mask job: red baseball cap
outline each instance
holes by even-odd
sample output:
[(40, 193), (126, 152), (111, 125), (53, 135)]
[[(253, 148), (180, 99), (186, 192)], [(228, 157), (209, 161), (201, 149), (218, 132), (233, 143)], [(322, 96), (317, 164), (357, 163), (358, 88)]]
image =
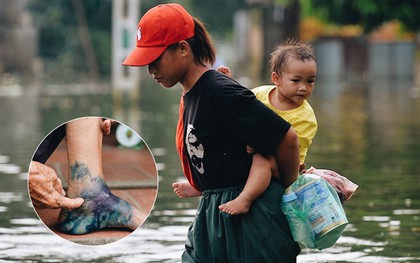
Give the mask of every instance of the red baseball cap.
[(162, 4), (154, 7), (145, 13), (139, 22), (136, 36), (137, 42), (136, 47), (124, 61), (122, 65), (131, 66), (145, 66), (151, 63), (155, 60), (165, 51), (168, 46), (190, 38), (194, 36), (194, 22), (192, 17), (181, 5), (174, 3), (170, 4)]

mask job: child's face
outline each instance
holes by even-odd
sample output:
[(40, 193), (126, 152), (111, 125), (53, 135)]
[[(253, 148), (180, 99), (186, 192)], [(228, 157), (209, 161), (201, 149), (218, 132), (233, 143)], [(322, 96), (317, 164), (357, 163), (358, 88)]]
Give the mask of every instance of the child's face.
[(277, 90), (280, 96), (280, 100), (282, 98), (290, 103), (299, 105), (306, 99), (310, 96), (312, 92), (314, 87), (317, 70), (316, 62), (312, 60), (313, 61), (302, 61), (291, 59), (293, 60), (288, 61), (286, 65), (285, 70), (278, 74), (275, 72), (272, 73), (272, 79), (273, 83), (277, 86)]

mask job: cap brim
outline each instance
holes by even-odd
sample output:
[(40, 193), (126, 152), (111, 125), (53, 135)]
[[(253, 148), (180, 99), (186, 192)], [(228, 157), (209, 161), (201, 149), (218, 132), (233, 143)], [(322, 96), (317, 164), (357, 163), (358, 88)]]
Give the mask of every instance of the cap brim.
[(129, 66), (145, 66), (151, 63), (155, 60), (165, 51), (167, 47), (165, 46), (162, 46), (158, 47), (136, 47), (130, 54), (123, 62), (122, 65)]

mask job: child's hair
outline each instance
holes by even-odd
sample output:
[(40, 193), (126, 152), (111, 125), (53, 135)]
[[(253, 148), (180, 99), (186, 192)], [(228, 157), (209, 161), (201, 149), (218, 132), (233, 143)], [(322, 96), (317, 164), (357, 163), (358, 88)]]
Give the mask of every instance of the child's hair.
[(279, 45), (275, 49), (271, 54), (270, 64), (271, 66), (271, 72), (275, 72), (279, 74), (284, 71), (287, 63), (289, 59), (293, 59), (305, 62), (306, 61), (316, 61), (312, 48), (310, 44), (293, 39), (288, 39)]

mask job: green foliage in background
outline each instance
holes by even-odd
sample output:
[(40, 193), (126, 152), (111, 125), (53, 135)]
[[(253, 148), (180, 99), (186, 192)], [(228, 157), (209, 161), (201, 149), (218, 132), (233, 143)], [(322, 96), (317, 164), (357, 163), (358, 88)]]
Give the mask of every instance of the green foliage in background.
[[(45, 62), (46, 72), (50, 73), (46, 78), (54, 79), (59, 78), (63, 80), (68, 79), (75, 79), (80, 72), (85, 72), (88, 70), (85, 56), (82, 48), (77, 29), (78, 23), (72, 1), (42, 0), (31, 0), (29, 4), (29, 9), (33, 16), (35, 25), (39, 29), (38, 42), (39, 57), (40, 55)], [(109, 76), (111, 67), (111, 0), (90, 0), (88, 1), (81, 1), (84, 10), (91, 41), (95, 51), (101, 76)]]
[[(33, 15), (35, 26), (39, 29), (38, 42), (39, 56), (43, 59), (48, 79), (73, 80), (79, 77), (79, 73), (86, 73), (88, 69), (85, 56), (78, 33), (78, 24), (72, 0), (29, 0), (29, 10)], [(397, 19), (409, 30), (415, 31), (420, 29), (420, 17), (417, 13), (420, 9), (420, 0), (281, 0), (273, 0), (270, 4), (286, 5), (296, 1), (300, 1), (301, 15), (306, 16), (316, 16), (327, 22), (342, 24), (361, 24), (367, 32), (392, 19)], [(111, 36), (112, 0), (81, 0), (86, 19), (90, 37), (99, 69), (100, 77), (109, 79), (111, 67)], [(204, 21), (213, 36), (224, 41), (229, 41), (228, 37), (232, 35), (234, 14), (238, 9), (259, 8), (258, 4), (251, 7), (246, 0), (213, 0), (209, 1), (195, 0), (178, 1), (195, 16)], [(159, 1), (143, 0), (139, 11), (141, 15), (158, 3), (171, 2), (175, 1)], [(265, 6), (268, 1), (263, 1)]]
[[(77, 78), (78, 74), (88, 71), (86, 60), (77, 30), (78, 24), (72, 0), (65, 1), (59, 0), (30, 0), (28, 8), (34, 18), (35, 26), (39, 29), (38, 42), (39, 55), (43, 60), (48, 74), (47, 78), (52, 79), (70, 80)], [(98, 63), (100, 75), (105, 78), (110, 76), (111, 64), (111, 34), (112, 0), (93, 0), (85, 1), (81, 1), (89, 30), (90, 37)], [(233, 18), (232, 18), (235, 11), (244, 5), (244, 0), (225, 1), (221, 0), (209, 1), (190, 0), (181, 2), (191, 13), (205, 21), (212, 33), (218, 35), (224, 35), (232, 30)], [(140, 13), (143, 14), (152, 7), (156, 5), (157, 1), (141, 1), (141, 8)], [(174, 1), (159, 1), (159, 3), (172, 2)]]
[(309, 13), (313, 14), (327, 22), (333, 22), (341, 25), (352, 24), (357, 24), (362, 26), (365, 32), (369, 32), (385, 22), (393, 20), (398, 20), (404, 25), (406, 29), (414, 32), (420, 30), (420, 18), (419, 14), (420, 8), (420, 0), (355, 0), (301, 0), (304, 2), (305, 16)]
[(223, 37), (230, 34), (232, 31), (235, 12), (243, 8), (246, 8), (246, 0), (232, 0), (228, 1), (224, 0), (214, 0), (210, 1), (194, 0), (192, 3), (192, 11), (196, 17), (197, 17), (205, 23), (209, 31), (215, 36), (219, 37)]

